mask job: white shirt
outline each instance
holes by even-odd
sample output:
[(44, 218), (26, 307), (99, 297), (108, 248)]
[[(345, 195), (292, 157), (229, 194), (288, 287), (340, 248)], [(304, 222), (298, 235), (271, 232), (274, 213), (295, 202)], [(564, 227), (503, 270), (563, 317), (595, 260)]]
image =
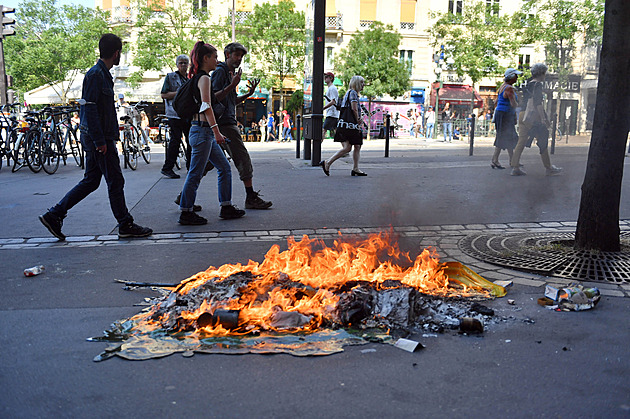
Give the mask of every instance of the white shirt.
[[(339, 96), (337, 88), (333, 84), (326, 90), (326, 95), (329, 100), (326, 104), (330, 103), (334, 100), (337, 105), (339, 105)], [(325, 116), (328, 117), (339, 118), (339, 112), (336, 108), (336, 106), (332, 105), (325, 110)]]

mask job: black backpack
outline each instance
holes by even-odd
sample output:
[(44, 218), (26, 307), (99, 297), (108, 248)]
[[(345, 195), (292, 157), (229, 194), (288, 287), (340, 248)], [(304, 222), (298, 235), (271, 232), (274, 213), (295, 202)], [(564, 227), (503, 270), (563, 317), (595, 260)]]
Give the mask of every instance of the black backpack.
[[(198, 87), (198, 82), (200, 77), (208, 74), (203, 71), (199, 71), (193, 78), (189, 79), (181, 86), (178, 89), (172, 103), (173, 108), (180, 118), (190, 120), (194, 115), (198, 113), (201, 106), (201, 96)], [(211, 101), (216, 120), (218, 121), (225, 110), (225, 107), (221, 103), (217, 101), (214, 93), (211, 89)]]

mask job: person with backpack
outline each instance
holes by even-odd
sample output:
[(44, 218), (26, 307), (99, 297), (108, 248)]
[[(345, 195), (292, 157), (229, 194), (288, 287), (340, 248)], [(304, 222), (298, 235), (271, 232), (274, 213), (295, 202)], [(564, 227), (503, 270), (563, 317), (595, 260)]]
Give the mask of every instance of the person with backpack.
[(519, 131), (518, 140), (511, 162), (511, 176), (522, 176), (527, 174), (521, 169), (520, 162), (521, 155), (525, 147), (531, 147), (534, 137), (536, 139), (542, 162), (546, 170), (546, 176), (558, 175), (563, 169), (551, 164), (548, 148), (548, 143), (550, 122), (543, 107), (543, 83), (546, 77), (548, 67), (542, 63), (536, 63), (531, 68), (531, 77), (523, 90), (524, 102), (525, 105), (519, 116)]
[(189, 64), (189, 57), (183, 53), (176, 58), (177, 71), (171, 72), (166, 75), (161, 92), (161, 96), (164, 100), (166, 117), (168, 118), (168, 124), (170, 128), (170, 140), (168, 148), (166, 151), (164, 164), (161, 170), (161, 174), (166, 177), (172, 179), (177, 179), (181, 176), (173, 171), (182, 139), (185, 135), (187, 145), (186, 160), (187, 169), (189, 166), (190, 155), (188, 142), (189, 138), (190, 121), (186, 119), (181, 118), (174, 109), (172, 103), (175, 97), (177, 90), (187, 81), (187, 72)]
[(225, 105), (225, 112), (217, 121), (222, 132), (229, 138), (230, 142), (227, 151), (233, 160), (239, 173), (239, 176), (245, 187), (246, 193), (245, 209), (267, 209), (272, 206), (272, 202), (263, 200), (259, 195), (259, 191), (253, 191), (253, 167), (249, 153), (243, 142), (241, 134), (237, 126), (236, 115), (236, 105), (244, 101), (253, 94), (259, 83), (256, 79), (248, 81), (249, 90), (245, 95), (237, 96), (237, 88), (241, 80), (242, 72), (240, 68), (243, 56), (247, 54), (247, 50), (241, 43), (233, 42), (225, 46), (224, 50), (225, 62), (219, 63), (212, 75), (212, 88), (218, 101)]
[(202, 41), (198, 41), (191, 52), (191, 65), (188, 76), (192, 81), (182, 87), (181, 91), (189, 91), (184, 87), (192, 87), (192, 93), (199, 107), (195, 107), (192, 118), (189, 139), (191, 150), (191, 158), (189, 170), (181, 194), (179, 223), (185, 225), (202, 225), (208, 223), (207, 219), (196, 214), (194, 206), (198, 188), (208, 160), (216, 167), (218, 175), (218, 196), (221, 207), (219, 217), (225, 219), (239, 218), (245, 215), (244, 211), (232, 205), (232, 181), (230, 165), (220, 145), (225, 143), (227, 139), (221, 132), (216, 120), (212, 102), (217, 100), (212, 94), (211, 81), (208, 73), (216, 68), (217, 62), (217, 51), (215, 47)]

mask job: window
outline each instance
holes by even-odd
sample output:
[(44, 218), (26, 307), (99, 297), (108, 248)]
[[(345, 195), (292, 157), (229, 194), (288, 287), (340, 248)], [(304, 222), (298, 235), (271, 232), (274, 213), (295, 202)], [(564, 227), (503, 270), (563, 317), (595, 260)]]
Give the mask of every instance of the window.
[(530, 68), (530, 55), (528, 54), (520, 54), (519, 57), (518, 69), (522, 71)]
[(415, 16), (416, 0), (401, 0), (400, 27), (401, 30), (413, 30), (415, 26)]
[(489, 15), (499, 16), (499, 9), (500, 8), (499, 4), (499, 0), (486, 0), (486, 13)]
[(334, 57), (333, 52), (333, 47), (328, 46), (327, 48), (326, 46), (326, 57), (325, 68), (328, 69), (332, 69), (333, 67), (333, 61)]
[(413, 50), (401, 50), (400, 49), (399, 54), (400, 52), (399, 59), (401, 63), (405, 63), (408, 69), (410, 75), (412, 74), (413, 70)]
[(372, 23), (376, 20), (376, 0), (360, 0), (360, 28), (366, 28), (370, 27)]
[(448, 12), (453, 14), (457, 14), (461, 15), (462, 14), (462, 10), (463, 0), (449, 0)]

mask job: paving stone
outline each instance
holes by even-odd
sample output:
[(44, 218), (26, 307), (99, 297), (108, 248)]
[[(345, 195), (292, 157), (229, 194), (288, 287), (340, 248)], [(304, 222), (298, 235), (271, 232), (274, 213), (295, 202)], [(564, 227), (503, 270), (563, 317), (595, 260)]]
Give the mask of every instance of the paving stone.
[(65, 241), (68, 242), (83, 242), (90, 241), (95, 239), (95, 236), (68, 236)]
[(394, 227), (394, 231), (403, 232), (413, 232), (418, 231), (418, 227), (414, 226), (404, 226), (400, 227)]
[(97, 240), (102, 241), (118, 240), (118, 236), (116, 235), (103, 235), (95, 237)]
[(624, 297), (626, 296), (623, 292), (619, 290), (603, 289), (600, 288), (600, 292), (602, 295), (614, 297)]
[(603, 282), (596, 281), (598, 282), (590, 281), (572, 281), (579, 285), (581, 285), (585, 287), (586, 288), (591, 287), (595, 287), (601, 290), (604, 289), (618, 290), (619, 288), (619, 284), (610, 282)]
[(489, 229), (507, 229), (508, 227), (508, 225), (506, 224), (488, 224), (485, 226)]
[(620, 284), (620, 287), (624, 289), (625, 290), (630, 291), (630, 284), (624, 283), (625, 284)]
[(264, 236), (269, 235), (269, 232), (267, 231), (245, 231), (245, 235), (248, 236)]
[(162, 233), (158, 234), (152, 234), (150, 237), (153, 239), (158, 240), (167, 239), (171, 239), (180, 238), (182, 234), (178, 233)]
[(510, 279), (512, 279), (514, 283), (516, 283), (522, 285), (530, 286), (535, 287), (541, 287), (545, 285), (544, 281), (530, 279), (519, 277), (514, 277)]
[(447, 231), (460, 230), (464, 230), (464, 226), (455, 224), (456, 225), (446, 225), (442, 226), (442, 229)]
[(422, 231), (437, 231), (442, 230), (442, 227), (440, 226), (418, 226), (419, 230)]
[(243, 231), (223, 231), (225, 232), (220, 232), (219, 235), (220, 238), (229, 237), (241, 237), (245, 235)]
[(220, 233), (216, 232), (201, 232), (199, 233), (186, 233), (182, 234), (182, 237), (187, 239), (204, 238), (218, 237)]
[(421, 237), (425, 235), (421, 232), (415, 231), (406, 231), (408, 232), (403, 232), (400, 234), (404, 237)]
[(288, 236), (292, 234), (290, 230), (273, 230), (269, 231), (270, 236), (271, 235), (278, 236)]
[(468, 224), (464, 227), (468, 230), (485, 230), (486, 228), (487, 227), (483, 224)]
[(22, 243), (26, 240), (22, 238), (10, 238), (8, 239), (0, 239), (0, 245), (9, 244), (17, 244)]
[(58, 238), (54, 237), (47, 237), (45, 238), (31, 238), (26, 241), (26, 243), (52, 243), (57, 242), (60, 240)]
[(568, 226), (575, 227), (577, 226), (577, 222), (571, 221), (560, 222), (564, 226)]
[(541, 222), (540, 225), (544, 227), (561, 227), (562, 225), (561, 223), (557, 222)]
[(441, 245), (443, 243), (455, 244), (458, 243), (460, 239), (456, 237), (445, 237), (440, 240)]
[[(360, 228), (340, 228), (339, 231), (343, 234), (363, 234), (364, 232), (364, 230)], [(306, 234), (313, 234), (311, 233), (303, 233)]]
[(6, 250), (16, 249), (31, 248), (38, 247), (39, 245), (35, 243), (23, 243), (21, 244), (7, 244), (2, 246), (2, 249), (8, 249)]
[(508, 223), (508, 226), (511, 228), (518, 228), (522, 229), (535, 228), (540, 226), (536, 223)]

